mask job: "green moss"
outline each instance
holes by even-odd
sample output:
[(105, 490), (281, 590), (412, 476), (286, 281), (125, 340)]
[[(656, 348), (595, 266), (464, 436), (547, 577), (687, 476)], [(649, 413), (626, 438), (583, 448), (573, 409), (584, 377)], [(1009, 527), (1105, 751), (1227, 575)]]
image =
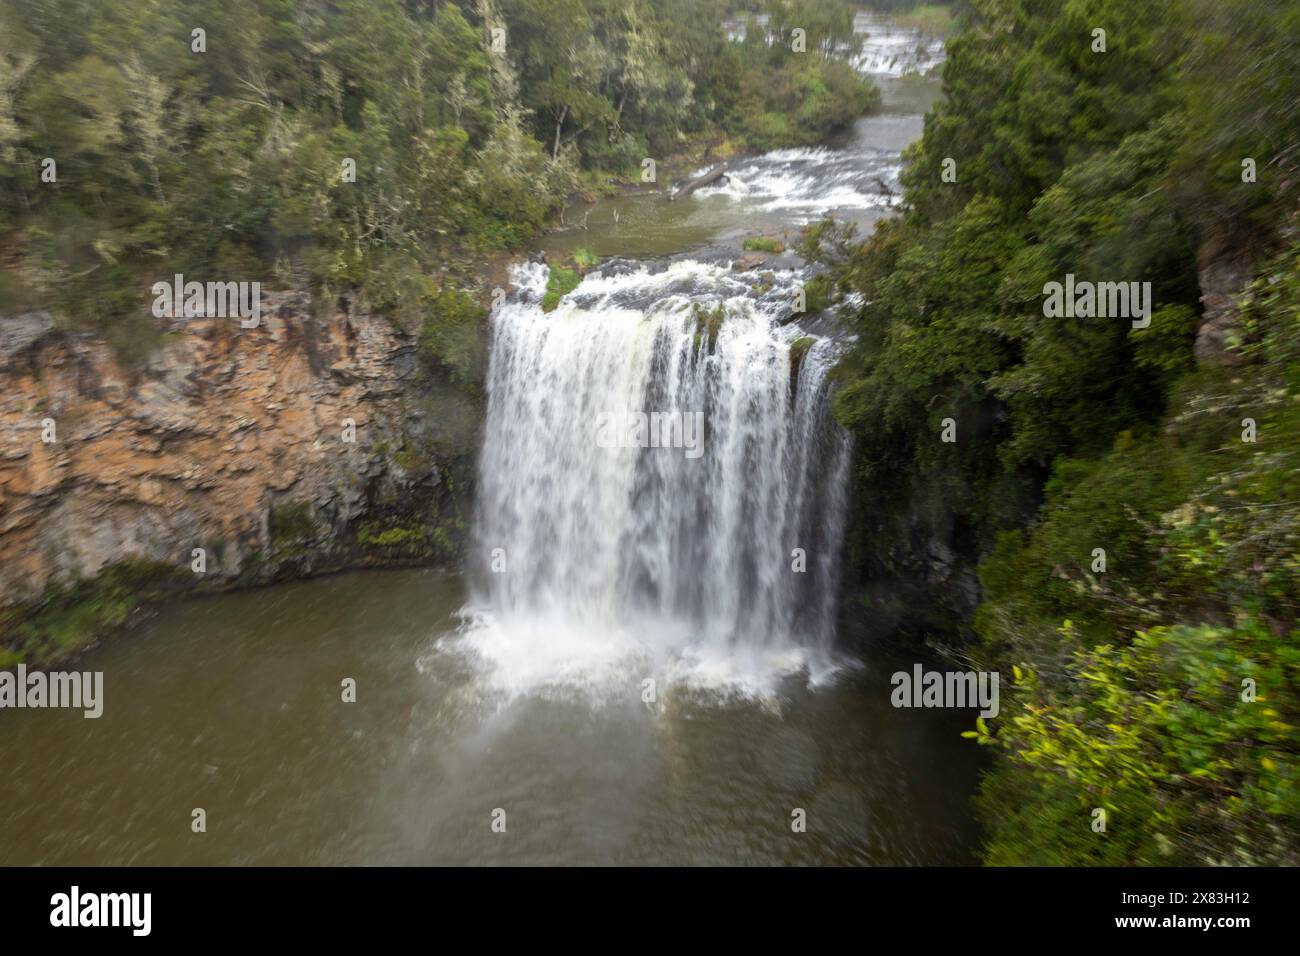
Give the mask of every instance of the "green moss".
[(266, 555), (260, 551), (254, 551), (245, 557), (239, 568), (236, 580), (237, 586), (250, 586), (261, 580), (267, 561)]
[(591, 250), (585, 247), (580, 247), (574, 250), (573, 259), (579, 270), (584, 273), (599, 263), (599, 257)]
[(776, 254), (784, 252), (785, 248), (784, 243), (777, 237), (763, 236), (745, 238), (743, 245), (744, 251), (755, 251)]
[(41, 666), (71, 656), (88, 646), (106, 631), (122, 624), (138, 606), (176, 591), (190, 583), (186, 569), (175, 565), (149, 561), (127, 561), (109, 567), (93, 578), (49, 589), (40, 601), (29, 604), (12, 606), (0, 612), (0, 631), (5, 634), (4, 644), (0, 646), (0, 667), (23, 662)]
[(438, 525), (433, 531), (433, 538), (435, 546), (440, 554), (448, 556), (454, 553), (455, 549), (455, 544), (450, 530), (445, 525)]
[(542, 307), (545, 312), (553, 311), (558, 305), (563, 296), (569, 293), (579, 284), (580, 278), (578, 270), (556, 263), (551, 266), (548, 281), (547, 290), (542, 299)]
[(363, 548), (406, 557), (418, 557), (430, 554), (429, 540), (430, 531), (423, 523), (416, 522), (406, 525), (394, 525), (384, 526), (384, 522), (371, 522), (363, 525), (357, 532), (357, 542)]
[(802, 336), (790, 344), (790, 381), (792, 395), (794, 392), (797, 384), (799, 373), (802, 363), (808, 352), (817, 339), (811, 336)]
[(420, 541), (423, 537), (423, 529), (418, 527), (396, 527), (378, 531), (368, 527), (361, 530), (358, 535), (358, 539), (362, 545), (385, 548), (392, 547), (407, 547)]
[(393, 454), (393, 461), (404, 471), (408, 473), (415, 473), (425, 470), (429, 464), (429, 456), (423, 451), (418, 449), (407, 440), (403, 444), (401, 448)]
[(271, 506), (268, 518), (268, 529), (272, 545), (278, 547), (311, 539), (316, 534), (317, 528), (313, 513), (313, 508), (310, 502), (292, 502)]

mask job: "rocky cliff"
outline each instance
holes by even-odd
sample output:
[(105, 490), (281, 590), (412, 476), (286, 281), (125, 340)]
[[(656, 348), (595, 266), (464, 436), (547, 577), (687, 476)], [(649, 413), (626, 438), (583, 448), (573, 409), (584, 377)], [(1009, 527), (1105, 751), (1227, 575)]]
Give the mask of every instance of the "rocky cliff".
[[(323, 310), (302, 293), (268, 293), (258, 328), (242, 329), (238, 319), (178, 319), (171, 322), (144, 368), (125, 368), (107, 343), (92, 334), (57, 330), (47, 315), (34, 313), (0, 321), (0, 609), (0, 656), (38, 661), (77, 648), (89, 635), (40, 624), (41, 613), (76, 614), (80, 603), (101, 598), (92, 583), (110, 573), (143, 591), (222, 587), (359, 565), (454, 559), (466, 522), (478, 413), (473, 388), (453, 387), (420, 362), (416, 338), (344, 298)], [(135, 596), (118, 591), (110, 618), (119, 618)]]

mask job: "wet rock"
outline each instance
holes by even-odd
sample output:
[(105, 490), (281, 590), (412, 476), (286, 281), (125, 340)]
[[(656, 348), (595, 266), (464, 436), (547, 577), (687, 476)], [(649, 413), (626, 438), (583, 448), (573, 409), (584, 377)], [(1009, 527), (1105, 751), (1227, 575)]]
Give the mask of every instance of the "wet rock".
[(753, 271), (758, 269), (765, 265), (770, 256), (769, 254), (761, 252), (750, 252), (744, 254), (733, 263), (733, 270), (738, 271)]

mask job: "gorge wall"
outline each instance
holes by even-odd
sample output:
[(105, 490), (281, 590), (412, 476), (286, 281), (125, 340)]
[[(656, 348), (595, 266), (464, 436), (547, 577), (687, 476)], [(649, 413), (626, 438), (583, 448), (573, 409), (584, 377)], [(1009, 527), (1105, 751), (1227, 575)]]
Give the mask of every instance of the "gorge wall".
[[(167, 591), (249, 584), (357, 565), (447, 561), (456, 557), (468, 512), (479, 417), (476, 387), (454, 386), (420, 361), (417, 336), (343, 298), (323, 310), (302, 293), (264, 293), (261, 325), (244, 330), (237, 319), (172, 319), (143, 368), (126, 368), (106, 342), (91, 333), (60, 331), (43, 312), (6, 319), (0, 328), (0, 609), (0, 648), (27, 660), (48, 656), (30, 622), (33, 611), (111, 569), (130, 566), (132, 580), (165, 583)], [(195, 548), (203, 548), (206, 568), (200, 575), (191, 567)]]

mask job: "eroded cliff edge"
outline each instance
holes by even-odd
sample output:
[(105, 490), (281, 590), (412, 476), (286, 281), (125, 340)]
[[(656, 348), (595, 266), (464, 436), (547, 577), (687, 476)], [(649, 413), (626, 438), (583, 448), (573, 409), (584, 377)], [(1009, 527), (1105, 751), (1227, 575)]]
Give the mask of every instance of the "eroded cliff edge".
[(454, 383), (421, 359), (417, 336), (343, 298), (323, 307), (304, 293), (266, 293), (260, 326), (245, 330), (236, 319), (173, 319), (144, 367), (125, 368), (106, 342), (91, 333), (62, 331), (42, 312), (0, 319), (0, 662), (46, 663), (74, 653), (152, 598), (197, 590), (223, 588), (364, 565), (453, 562), (468, 524), (480, 403), (476, 384)]

